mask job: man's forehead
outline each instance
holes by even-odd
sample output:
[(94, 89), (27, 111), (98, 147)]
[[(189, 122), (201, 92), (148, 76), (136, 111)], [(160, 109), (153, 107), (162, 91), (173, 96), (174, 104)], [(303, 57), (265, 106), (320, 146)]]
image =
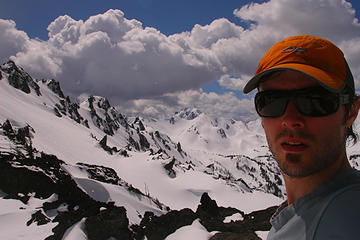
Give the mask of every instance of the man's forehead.
[(281, 70), (283, 71), (279, 71), (273, 72), (268, 75), (264, 76), (264, 77), (261, 81), (258, 88), (259, 91), (270, 90), (274, 90), (278, 89), (281, 90), (294, 89), (298, 89), (310, 87), (315, 86), (319, 86), (319, 83), (314, 79), (300, 72), (293, 70)]

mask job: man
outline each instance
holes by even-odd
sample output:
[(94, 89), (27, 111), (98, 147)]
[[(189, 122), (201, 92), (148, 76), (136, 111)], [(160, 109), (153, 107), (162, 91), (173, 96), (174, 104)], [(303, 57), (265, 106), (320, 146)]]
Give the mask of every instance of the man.
[(244, 88), (244, 94), (257, 88), (259, 92), (255, 95), (255, 107), (261, 118), (270, 150), (278, 164), (284, 178), (287, 195), (287, 200), (279, 208), (270, 221), (272, 226), (268, 236), (270, 240), (287, 239), (291, 240), (306, 239), (360, 239), (360, 173), (350, 167), (346, 153), (346, 142), (350, 136), (356, 143), (357, 138), (352, 129), (352, 125), (356, 118), (360, 107), (360, 102), (355, 94), (354, 81), (352, 75), (341, 50), (329, 41), (318, 37), (307, 35), (302, 35), (284, 39), (271, 47), (260, 62), (254, 77), (247, 84)]

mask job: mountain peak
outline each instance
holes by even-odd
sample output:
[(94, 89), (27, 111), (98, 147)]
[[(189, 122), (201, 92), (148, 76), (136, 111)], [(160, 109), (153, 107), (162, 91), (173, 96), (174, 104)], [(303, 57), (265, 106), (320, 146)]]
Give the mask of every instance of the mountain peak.
[(41, 95), (39, 86), (29, 74), (25, 72), (22, 68), (17, 66), (13, 61), (9, 60), (7, 63), (0, 66), (0, 70), (7, 74), (8, 81), (10, 85), (28, 94), (31, 92), (31, 89), (35, 90), (36, 94), (39, 96)]
[(111, 107), (111, 106), (109, 102), (105, 97), (97, 96), (89, 96), (87, 101), (91, 104), (95, 104), (100, 108), (106, 111)]
[(46, 84), (50, 90), (51, 90), (61, 98), (65, 98), (65, 95), (64, 95), (60, 86), (60, 83), (59, 82), (54, 80), (54, 79), (47, 80), (43, 79), (42, 82)]
[(189, 120), (192, 120), (196, 118), (201, 114), (203, 113), (198, 109), (196, 108), (185, 108), (179, 112), (174, 113), (181, 118)]
[(19, 69), (19, 66), (18, 68), (14, 61), (10, 60), (9, 61), (1, 66), (1, 69), (5, 71), (5, 70), (12, 71), (10, 70), (14, 70), (21, 71), (19, 70), (21, 69), (22, 72), (23, 70), (21, 68)]

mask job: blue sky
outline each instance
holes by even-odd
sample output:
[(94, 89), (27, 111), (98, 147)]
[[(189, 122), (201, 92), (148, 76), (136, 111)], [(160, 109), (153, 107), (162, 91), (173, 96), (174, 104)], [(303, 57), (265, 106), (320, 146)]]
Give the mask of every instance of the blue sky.
[[(41, 0), (28, 1), (20, 0), (14, 0), (1, 4), (0, 14), (0, 18), (5, 19), (12, 19), (16, 22), (18, 29), (23, 30), (31, 37), (37, 37), (44, 40), (48, 38), (46, 28), (57, 17), (66, 14), (77, 20), (82, 19), (86, 19), (93, 15), (105, 13), (108, 9), (120, 9), (125, 13), (125, 17), (131, 19), (135, 18), (140, 21), (146, 26), (150, 26), (158, 29), (163, 33), (167, 35), (191, 30), (195, 24), (205, 25), (211, 23), (213, 20), (224, 17), (238, 24), (243, 24), (233, 13), (234, 9), (238, 8), (251, 1), (245, 0), (184, 0), (180, 1), (168, 0), (110, 0), (98, 1), (90, 0), (86, 1), (66, 0), (57, 1)], [(259, 0), (251, 2), (263, 2), (265, 1)]]
[(360, 46), (359, 2), (353, 0), (349, 1), (339, 0), (270, 0), (266, 1), (220, 0), (190, 0), (177, 1), (155, 0), (53, 1), (45, 0), (25, 1), (21, 0), (7, 1), (0, 0), (0, 57), (1, 63), (11, 59), (36, 78), (53, 78), (59, 81), (65, 92), (73, 98), (82, 98), (90, 94), (104, 96), (129, 115), (136, 114), (151, 116), (166, 116), (185, 107), (196, 107), (211, 115), (247, 120), (255, 118), (251, 95), (244, 97), (241, 93), (241, 89), (256, 69), (258, 62), (269, 47), (277, 41), (292, 35), (303, 34), (311, 34), (326, 38), (338, 45), (343, 50), (357, 82), (360, 75)]

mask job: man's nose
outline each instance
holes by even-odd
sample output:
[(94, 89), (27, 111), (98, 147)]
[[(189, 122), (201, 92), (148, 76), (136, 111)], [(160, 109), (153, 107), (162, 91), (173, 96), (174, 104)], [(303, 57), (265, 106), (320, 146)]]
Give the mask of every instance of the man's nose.
[(304, 115), (301, 114), (298, 110), (295, 104), (292, 100), (289, 100), (285, 112), (281, 118), (282, 118), (282, 126), (286, 128), (303, 128), (305, 123), (304, 119)]

